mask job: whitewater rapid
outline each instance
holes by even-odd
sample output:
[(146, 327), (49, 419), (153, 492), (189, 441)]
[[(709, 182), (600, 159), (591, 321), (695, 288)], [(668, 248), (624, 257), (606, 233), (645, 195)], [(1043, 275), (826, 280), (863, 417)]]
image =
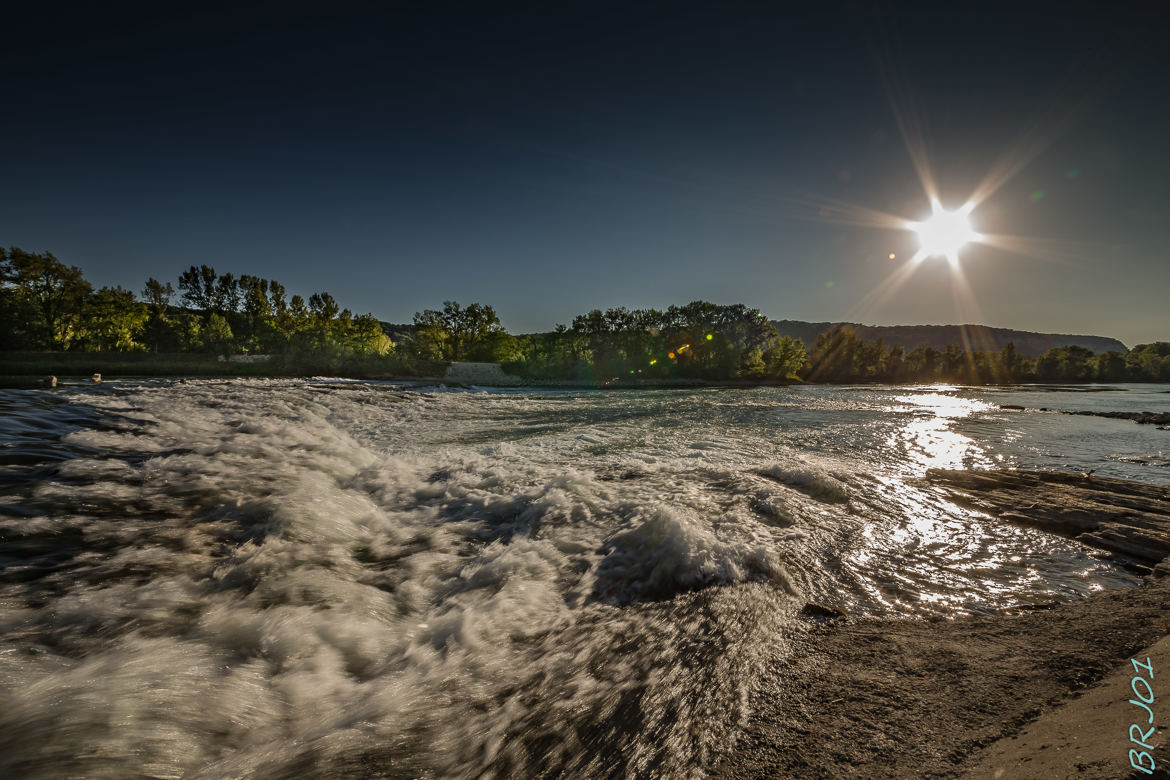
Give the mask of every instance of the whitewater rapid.
[(306, 777), (698, 776), (727, 750), (745, 717), (753, 680), (782, 657), (800, 610), (811, 599), (862, 614), (946, 616), (1084, 596), (1098, 589), (1134, 586), (1139, 579), (1099, 553), (1037, 531), (1015, 528), (957, 506), (918, 480), (927, 467), (1034, 466), (1062, 446), (1061, 422), (1088, 430), (1085, 459), (1142, 479), (1165, 480), (1165, 470), (1128, 461), (1161, 441), (1103, 436), (1128, 423), (1093, 418), (1027, 419), (1004, 412), (986, 395), (952, 389), (789, 389), (604, 392), (480, 392), (376, 383), (206, 380), (117, 383), (55, 392), (0, 391), (0, 563), (0, 775), (8, 777)]

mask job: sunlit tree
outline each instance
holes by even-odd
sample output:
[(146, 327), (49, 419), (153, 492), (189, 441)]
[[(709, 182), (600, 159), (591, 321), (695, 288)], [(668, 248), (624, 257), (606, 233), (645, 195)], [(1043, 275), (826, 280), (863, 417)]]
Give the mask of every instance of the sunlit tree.
[(8, 284), (13, 286), (12, 296), (18, 308), (23, 308), (32, 319), (26, 326), (31, 347), (59, 350), (67, 348), (76, 336), (84, 305), (93, 288), (84, 278), (80, 268), (63, 264), (51, 253), (35, 254), (16, 248), (12, 248), (6, 252), (4, 273)]
[(132, 291), (119, 287), (104, 287), (89, 297), (83, 310), (80, 339), (87, 349), (102, 351), (131, 351), (145, 349), (141, 339), (150, 314), (147, 305), (138, 301)]

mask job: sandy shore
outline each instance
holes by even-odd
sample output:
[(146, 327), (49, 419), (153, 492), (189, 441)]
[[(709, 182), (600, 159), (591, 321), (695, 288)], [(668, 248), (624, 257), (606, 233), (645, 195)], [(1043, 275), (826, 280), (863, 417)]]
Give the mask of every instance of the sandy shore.
[[(778, 657), (753, 693), (753, 716), (732, 751), (713, 774), (724, 778), (907, 778), (1098, 778), (1169, 777), (1170, 751), (1166, 746), (1170, 711), (1170, 619), (1170, 577), (1149, 576), (1141, 588), (1098, 594), (1086, 600), (1010, 614), (934, 621), (811, 618), (804, 632), (795, 638), (792, 657)], [(1044, 517), (1061, 491), (1070, 491), (1082, 505), (1116, 503), (1106, 522), (1133, 529), (1124, 542), (1139, 538), (1160, 541), (1170, 525), (1170, 501), (1162, 503), (1160, 489), (1070, 475), (1032, 477), (1022, 472), (1003, 472), (1005, 480), (984, 479), (960, 488), (961, 478), (948, 479), (952, 488), (967, 491), (987, 508), (1046, 525)], [(1128, 704), (1133, 657), (1149, 657), (1154, 669), (1154, 776), (1129, 767), (1129, 725), (1137, 721), (1138, 708)], [(1083, 528), (1065, 526), (1065, 533), (1117, 552), (1120, 538), (1085, 520)], [(1161, 574), (1154, 551), (1134, 564)]]

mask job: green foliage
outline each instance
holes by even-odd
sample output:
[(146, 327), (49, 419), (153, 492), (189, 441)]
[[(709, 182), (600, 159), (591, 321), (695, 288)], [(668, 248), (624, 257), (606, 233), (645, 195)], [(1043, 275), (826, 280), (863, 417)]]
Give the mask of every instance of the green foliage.
[(179, 275), (178, 288), (184, 309), (171, 305), (177, 291), (171, 283), (148, 278), (139, 301), (132, 292), (119, 287), (93, 291), (79, 269), (65, 266), (49, 253), (42, 256), (15, 249), (0, 251), (0, 349), (45, 349), (114, 352), (148, 351), (160, 353), (197, 352), (222, 355), (240, 352), (308, 360), (314, 355), (327, 355), (335, 362), (352, 358), (387, 359), (395, 346), (372, 315), (355, 316), (348, 310), (341, 310), (329, 292), (313, 293), (307, 306), (299, 295), (286, 302), (286, 290), (279, 282), (249, 275), (218, 274), (211, 265), (192, 266)]
[(55, 350), (66, 349), (77, 338), (83, 308), (93, 288), (84, 278), (79, 268), (64, 265), (50, 253), (36, 254), (12, 247), (5, 254), (3, 278), (6, 286), (10, 284), (14, 312), (25, 318), (11, 323), (26, 343), (35, 348)]
[(1093, 381), (1097, 374), (1097, 362), (1095, 354), (1090, 350), (1077, 346), (1053, 348), (1036, 360), (1036, 377), (1042, 381), (1057, 382), (1072, 382)]
[(1112, 350), (1096, 355), (1096, 376), (1099, 382), (1114, 382), (1125, 381), (1129, 376), (1129, 372), (1124, 354)]
[(165, 314), (175, 293), (173, 286), (168, 282), (164, 284), (151, 277), (146, 281), (142, 295), (145, 303), (151, 307), (151, 313), (161, 315)]
[(821, 335), (803, 373), (805, 380), (826, 382), (952, 382), (968, 384), (987, 384), (1037, 381), (1066, 383), (1170, 380), (1170, 343), (1163, 342), (1135, 347), (1126, 355), (1113, 351), (1098, 354), (1079, 346), (1055, 347), (1034, 361), (1020, 356), (1011, 343), (998, 352), (973, 351), (954, 344), (939, 352), (924, 344), (905, 355), (900, 346), (887, 351), (879, 340), (864, 343), (845, 327)]
[(574, 318), (571, 328), (559, 324), (554, 332), (517, 338), (517, 351), (523, 356), (506, 366), (513, 373), (536, 378), (592, 379), (602, 384), (612, 384), (615, 378), (655, 380), (677, 378), (780, 380), (791, 379), (804, 362), (804, 346), (795, 340), (780, 337), (776, 330), (759, 311), (742, 305), (721, 306), (700, 300), (683, 306), (673, 306), (666, 310), (613, 308), (605, 311), (597, 309)]
[(847, 382), (858, 381), (860, 369), (857, 357), (864, 342), (849, 328), (838, 328), (821, 334), (818, 338), (809, 361), (809, 367), (804, 377), (810, 381)]
[(212, 311), (215, 302), (216, 280), (216, 273), (213, 267), (202, 265), (198, 267), (193, 266), (179, 276), (179, 287), (184, 303), (190, 308), (208, 314)]
[(361, 355), (369, 355), (386, 356), (395, 348), (394, 343), (383, 331), (379, 322), (370, 315), (363, 315), (353, 319), (350, 326), (344, 334), (344, 346), (351, 352)]
[(806, 360), (806, 353), (804, 345), (798, 340), (786, 336), (778, 339), (765, 351), (763, 356), (766, 366), (765, 372), (767, 376), (788, 380), (794, 380), (798, 378), (798, 373)]
[(200, 338), (204, 351), (216, 354), (229, 354), (234, 340), (234, 335), (226, 319), (218, 313), (213, 313), (209, 317), (205, 326), (201, 329)]
[(451, 353), (451, 335), (442, 313), (434, 310), (426, 310), (415, 314), (413, 319), (415, 331), (413, 348), (417, 356), (426, 360), (449, 360)]
[(491, 306), (473, 303), (465, 307), (454, 301), (445, 301), (442, 311), (428, 310), (414, 314), (415, 331), (413, 349), (418, 358), (433, 360), (484, 361), (498, 362), (515, 356), (516, 350), (501, 327), (498, 316)]
[[(702, 301), (660, 309), (594, 309), (547, 333), (513, 335), (504, 330), (492, 306), (445, 301), (442, 309), (415, 313), (412, 325), (394, 328), (401, 349), (372, 315), (355, 315), (326, 292), (290, 296), (281, 283), (251, 275), (218, 274), (211, 265), (192, 266), (180, 274), (177, 288), (183, 308), (173, 305), (177, 289), (170, 283), (148, 278), (139, 301), (129, 289), (104, 287), (95, 292), (78, 267), (66, 266), (50, 253), (36, 254), (12, 248), (0, 251), (0, 349), (122, 353), (205, 353), (194, 362), (234, 353), (269, 355), (272, 359), (248, 370), (267, 374), (348, 372), (363, 376), (441, 374), (449, 360), (500, 362), (509, 372), (538, 379), (564, 379), (609, 384), (623, 380), (702, 379), (720, 380), (850, 382), (957, 382), (961, 383), (1170, 381), (1170, 341), (1140, 345), (1127, 352), (1094, 353), (1077, 345), (1052, 349), (1034, 361), (1020, 356), (1011, 343), (998, 352), (980, 352), (952, 343), (941, 352), (923, 344), (907, 352), (899, 344), (890, 349), (880, 340), (865, 342), (846, 327), (821, 334), (809, 355), (801, 341), (781, 336), (763, 314), (742, 304), (720, 305)], [(235, 365), (229, 372), (248, 373)]]
[(134, 293), (120, 287), (104, 287), (88, 298), (83, 308), (80, 332), (80, 342), (86, 350), (99, 351), (138, 351), (145, 348), (139, 339), (150, 316), (148, 306), (136, 300)]
[(1157, 342), (1153, 343), (1135, 346), (1125, 357), (1125, 362), (1132, 378), (1138, 381), (1170, 381), (1170, 342)]

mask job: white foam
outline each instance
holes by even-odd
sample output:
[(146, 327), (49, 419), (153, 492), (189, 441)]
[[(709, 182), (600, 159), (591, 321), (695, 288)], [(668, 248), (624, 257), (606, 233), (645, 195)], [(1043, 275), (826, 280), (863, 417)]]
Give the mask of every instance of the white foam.
[(630, 528), (615, 533), (605, 542), (609, 552), (599, 569), (597, 587), (600, 595), (615, 603), (627, 600), (670, 597), (679, 592), (714, 584), (731, 584), (758, 578), (771, 581), (794, 592), (786, 574), (775, 553), (763, 544), (744, 541), (727, 542), (720, 539), (691, 514), (660, 507), (634, 519)]
[[(59, 553), (23, 581), (0, 584), (0, 693), (11, 706), (0, 707), (0, 777), (122, 776), (143, 771), (161, 777), (601, 775), (610, 773), (698, 776), (731, 744), (754, 677), (783, 651), (785, 632), (804, 597), (853, 596), (862, 607), (895, 599), (863, 589), (894, 571), (916, 584), (890, 550), (915, 540), (865, 533), (881, 521), (873, 505), (904, 521), (898, 477), (854, 507), (847, 499), (860, 491), (856, 465), (800, 455), (808, 446), (759, 434), (773, 391), (753, 391), (748, 424), (728, 423), (737, 406), (718, 393), (486, 393), (359, 383), (249, 380), (146, 384), (76, 397), (102, 422), (66, 435), (72, 458), (28, 493), (26, 516), (0, 518), (6, 539)], [(967, 560), (988, 547), (973, 538)], [(835, 565), (841, 549), (859, 553)]]
[(850, 490), (842, 480), (825, 469), (812, 464), (804, 465), (775, 464), (762, 470), (761, 473), (793, 487), (817, 499), (832, 502), (844, 502), (849, 500)]

